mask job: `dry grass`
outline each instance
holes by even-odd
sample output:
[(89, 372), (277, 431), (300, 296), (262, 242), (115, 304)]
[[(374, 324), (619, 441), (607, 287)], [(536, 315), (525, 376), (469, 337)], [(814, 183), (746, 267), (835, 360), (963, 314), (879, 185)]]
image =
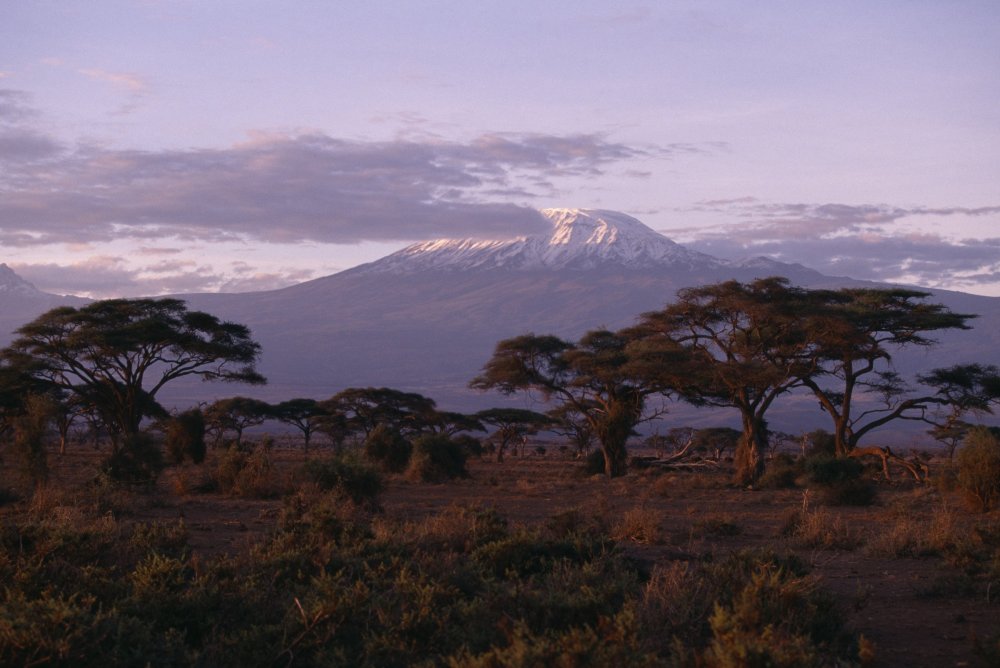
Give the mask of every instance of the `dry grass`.
[(800, 547), (826, 549), (854, 550), (864, 542), (861, 532), (853, 526), (840, 514), (825, 508), (814, 509), (810, 507), (809, 495), (807, 491), (803, 496), (802, 506), (787, 516), (782, 533), (792, 539), (793, 543)]
[(618, 522), (613, 525), (611, 535), (616, 540), (624, 540), (636, 543), (658, 545), (666, 542), (667, 536), (661, 527), (661, 513), (649, 507), (642, 506), (626, 511)]

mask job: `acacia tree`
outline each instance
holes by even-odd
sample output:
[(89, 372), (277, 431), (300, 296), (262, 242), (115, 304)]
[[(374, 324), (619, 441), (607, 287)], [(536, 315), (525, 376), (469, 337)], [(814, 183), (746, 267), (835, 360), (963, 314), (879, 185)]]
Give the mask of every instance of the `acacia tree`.
[(272, 416), (278, 421), (295, 426), (303, 435), (305, 452), (309, 451), (312, 434), (320, 429), (323, 419), (327, 414), (318, 401), (308, 398), (295, 398), (278, 403), (272, 407)]
[(582, 457), (588, 453), (596, 438), (593, 426), (572, 404), (561, 404), (546, 413), (554, 422), (550, 430), (569, 439), (574, 446), (578, 457)]
[(217, 445), (228, 430), (236, 434), (235, 444), (237, 448), (241, 448), (243, 432), (248, 428), (262, 424), (272, 415), (273, 409), (267, 402), (253, 398), (238, 396), (218, 400), (204, 410), (204, 420), (216, 434), (215, 440)]
[(321, 408), (332, 415), (341, 414), (345, 416), (348, 428), (355, 433), (361, 433), (366, 439), (377, 425), (384, 425), (405, 435), (411, 435), (427, 429), (434, 421), (437, 414), (435, 401), (417, 393), (410, 393), (390, 388), (348, 388), (320, 403)]
[(605, 461), (605, 473), (610, 477), (624, 475), (627, 462), (626, 442), (639, 422), (650, 417), (644, 415), (648, 396), (665, 391), (664, 377), (678, 368), (676, 358), (670, 358), (675, 349), (667, 350), (658, 345), (632, 349), (630, 336), (624, 331), (595, 330), (588, 333), (575, 344), (550, 335), (529, 334), (501, 341), (497, 344), (493, 357), (486, 363), (481, 374), (471, 381), (470, 386), (480, 390), (496, 389), (506, 394), (522, 391), (538, 391), (545, 400), (555, 399), (561, 404), (569, 406), (589, 423), (600, 445)]
[(813, 342), (810, 336), (812, 313), (830, 293), (792, 287), (785, 278), (772, 277), (745, 284), (734, 281), (680, 290), (676, 301), (660, 311), (643, 314), (635, 331), (647, 340), (665, 339), (683, 347), (689, 356), (685, 374), (674, 378), (674, 389), (690, 400), (709, 405), (736, 408), (740, 413), (742, 425), (741, 437), (735, 453), (735, 482), (742, 485), (753, 485), (763, 472), (767, 444), (766, 413), (778, 397), (799, 385), (817, 371)]
[(261, 384), (267, 381), (254, 368), (261, 351), (246, 326), (221, 320), (205, 312), (189, 311), (182, 300), (165, 299), (120, 299), (97, 301), (80, 308), (62, 307), (51, 310), (17, 330), (18, 338), (2, 353), (8, 363), (25, 369), (36, 379), (79, 396), (85, 404), (94, 406), (111, 434), (115, 451), (122, 440), (127, 442), (137, 433), (144, 418), (165, 413), (156, 401), (156, 395), (168, 383), (182, 377), (193, 376), (204, 379)]
[(477, 416), (449, 411), (436, 411), (427, 424), (428, 429), (432, 432), (452, 438), (462, 432), (483, 432), (487, 430)]
[(499, 442), (497, 446), (496, 458), (497, 462), (503, 462), (505, 452), (508, 446), (515, 445), (531, 434), (536, 433), (551, 423), (551, 419), (546, 415), (525, 409), (513, 408), (491, 408), (476, 413), (476, 418), (483, 423), (492, 425), (497, 428), (497, 435)]
[[(860, 440), (870, 432), (895, 420), (920, 420), (939, 427), (958, 421), (965, 412), (987, 412), (1000, 394), (997, 367), (969, 364), (934, 370), (916, 378), (922, 389), (914, 391), (894, 369), (892, 362), (893, 353), (908, 347), (929, 347), (937, 343), (928, 334), (949, 329), (969, 329), (968, 321), (977, 316), (952, 312), (943, 305), (924, 302), (930, 293), (892, 287), (888, 289), (845, 289), (837, 291), (835, 299), (826, 300), (810, 335), (816, 345), (815, 354), (822, 371), (801, 376), (802, 384), (810, 389), (832, 421), (836, 453), (840, 456), (863, 453), (857, 451)], [(859, 396), (879, 399), (874, 405), (870, 400), (862, 412), (856, 413)]]

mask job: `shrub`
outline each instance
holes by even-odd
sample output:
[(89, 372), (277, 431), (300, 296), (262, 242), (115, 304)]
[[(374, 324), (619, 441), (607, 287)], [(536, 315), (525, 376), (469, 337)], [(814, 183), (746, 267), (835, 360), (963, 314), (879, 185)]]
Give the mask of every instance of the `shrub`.
[(216, 480), (220, 491), (240, 497), (251, 498), (266, 498), (277, 493), (271, 478), (272, 465), (269, 448), (265, 442), (249, 453), (239, 447), (234, 442), (219, 458), (216, 474)]
[(45, 439), (49, 424), (52, 420), (56, 407), (52, 399), (44, 395), (28, 395), (24, 401), (24, 413), (11, 420), (14, 433), (13, 444), (15, 453), (20, 461), (22, 473), (37, 487), (44, 485), (48, 479), (49, 470), (45, 448)]
[(802, 467), (800, 462), (786, 453), (780, 453), (774, 457), (767, 467), (757, 486), (761, 489), (784, 489), (796, 487), (796, 480), (802, 473)]
[(710, 621), (714, 639), (707, 652), (709, 665), (730, 666), (786, 666), (790, 668), (820, 663), (818, 656), (820, 648), (836, 641), (842, 625), (831, 598), (817, 589), (813, 580), (790, 576), (778, 570), (762, 569), (753, 574), (750, 580), (728, 605), (717, 605)]
[(584, 459), (582, 469), (583, 473), (588, 476), (601, 475), (605, 474), (605, 458), (602, 449), (596, 449), (589, 452)]
[(1000, 501), (1000, 429), (977, 426), (969, 431), (957, 455), (957, 484), (970, 498), (978, 509), (985, 511), (994, 508)]
[(638, 507), (627, 511), (623, 514), (621, 519), (613, 528), (612, 537), (618, 540), (624, 540), (644, 544), (662, 544), (665, 540), (665, 536), (660, 524), (660, 513), (650, 508)]
[(463, 447), (446, 436), (439, 434), (427, 434), (418, 438), (414, 443), (407, 474), (408, 479), (429, 482), (440, 482), (460, 478), (468, 477), (466, 466), (467, 453)]
[(480, 438), (468, 434), (460, 434), (450, 438), (453, 442), (459, 445), (466, 454), (467, 457), (481, 457), (484, 453), (484, 447)]
[(381, 424), (373, 429), (364, 441), (363, 449), (364, 457), (386, 472), (399, 473), (406, 469), (411, 456), (412, 446), (398, 431)]
[(206, 428), (204, 417), (200, 409), (196, 408), (181, 413), (167, 421), (164, 431), (164, 445), (169, 456), (174, 464), (181, 464), (185, 458), (189, 458), (198, 465), (204, 461), (206, 454), (205, 434)]
[(377, 471), (354, 457), (344, 455), (321, 459), (308, 460), (304, 465), (304, 471), (308, 478), (323, 490), (334, 492), (358, 505), (373, 508), (378, 508), (378, 498), (383, 489), (383, 480)]
[(874, 502), (876, 492), (871, 482), (863, 478), (864, 464), (857, 459), (848, 457), (836, 457), (823, 454), (806, 458), (805, 467), (810, 486), (818, 489), (820, 501), (832, 505), (842, 505), (865, 506)]
[(804, 435), (804, 439), (807, 445), (806, 456), (811, 457), (824, 455), (828, 457), (832, 457), (836, 455), (835, 444), (835, 439), (834, 435), (822, 429), (818, 429)]
[(111, 454), (105, 461), (103, 470), (111, 480), (120, 482), (133, 483), (152, 484), (163, 469), (164, 465), (161, 449), (150, 434), (143, 432), (126, 436), (120, 447)]

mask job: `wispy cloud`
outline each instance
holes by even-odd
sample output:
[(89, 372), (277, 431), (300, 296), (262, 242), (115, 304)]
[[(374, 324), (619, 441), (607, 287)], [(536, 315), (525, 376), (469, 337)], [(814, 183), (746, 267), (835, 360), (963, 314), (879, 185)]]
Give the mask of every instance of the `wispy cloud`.
[(118, 87), (123, 88), (133, 93), (141, 93), (147, 91), (147, 86), (144, 80), (138, 75), (134, 73), (130, 73), (110, 72), (105, 70), (93, 68), (85, 68), (77, 71), (89, 78), (106, 82)]
[(126, 257), (98, 255), (75, 262), (63, 263), (10, 263), (12, 269), (41, 290), (56, 293), (66, 293), (66, 286), (72, 286), (73, 294), (94, 298), (102, 298), (209, 292), (240, 292), (277, 289), (314, 278), (316, 273), (307, 269), (289, 267), (268, 271), (260, 271), (245, 263), (235, 262), (228, 266), (214, 267), (187, 260), (163, 261), (139, 268), (132, 267)]
[(126, 93), (128, 101), (115, 111), (116, 116), (130, 113), (140, 106), (148, 92), (148, 85), (144, 78), (133, 72), (113, 72), (96, 68), (82, 68), (77, 71), (88, 78), (110, 84)]
[[(974, 218), (998, 221), (994, 229), (1000, 229), (1000, 206), (970, 207), (895, 206), (886, 204), (794, 203), (768, 203), (749, 196), (735, 199), (700, 202), (692, 211), (725, 216), (734, 222), (705, 227), (668, 230), (667, 234), (701, 251), (728, 258), (763, 255), (784, 261), (797, 262), (826, 273), (891, 282), (907, 282), (933, 287), (968, 289), (997, 284), (1000, 277), (1000, 238), (953, 238), (945, 235), (948, 218)], [(921, 223), (930, 219), (937, 221), (936, 227)]]

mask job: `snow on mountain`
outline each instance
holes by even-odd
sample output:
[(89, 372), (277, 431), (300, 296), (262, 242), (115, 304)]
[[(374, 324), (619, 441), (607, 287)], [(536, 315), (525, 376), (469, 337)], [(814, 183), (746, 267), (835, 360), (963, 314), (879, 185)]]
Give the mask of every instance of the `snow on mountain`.
[(5, 345), (12, 340), (14, 330), (50, 309), (64, 305), (77, 306), (87, 303), (87, 300), (76, 297), (57, 295), (41, 291), (20, 276), (4, 263), (0, 263), (0, 344)]
[(464, 271), (472, 269), (590, 269), (604, 265), (615, 264), (637, 269), (670, 266), (677, 268), (704, 268), (725, 266), (725, 261), (687, 249), (648, 227), (635, 218), (619, 212), (589, 209), (544, 209), (541, 213), (552, 223), (551, 234), (503, 240), (445, 239), (416, 243), (380, 260), (348, 271), (356, 274), (379, 273), (406, 273), (429, 270)]
[(0, 263), (0, 294), (6, 297), (37, 298), (45, 298), (49, 295), (40, 291), (32, 284), (24, 279), (16, 273), (5, 263)]

